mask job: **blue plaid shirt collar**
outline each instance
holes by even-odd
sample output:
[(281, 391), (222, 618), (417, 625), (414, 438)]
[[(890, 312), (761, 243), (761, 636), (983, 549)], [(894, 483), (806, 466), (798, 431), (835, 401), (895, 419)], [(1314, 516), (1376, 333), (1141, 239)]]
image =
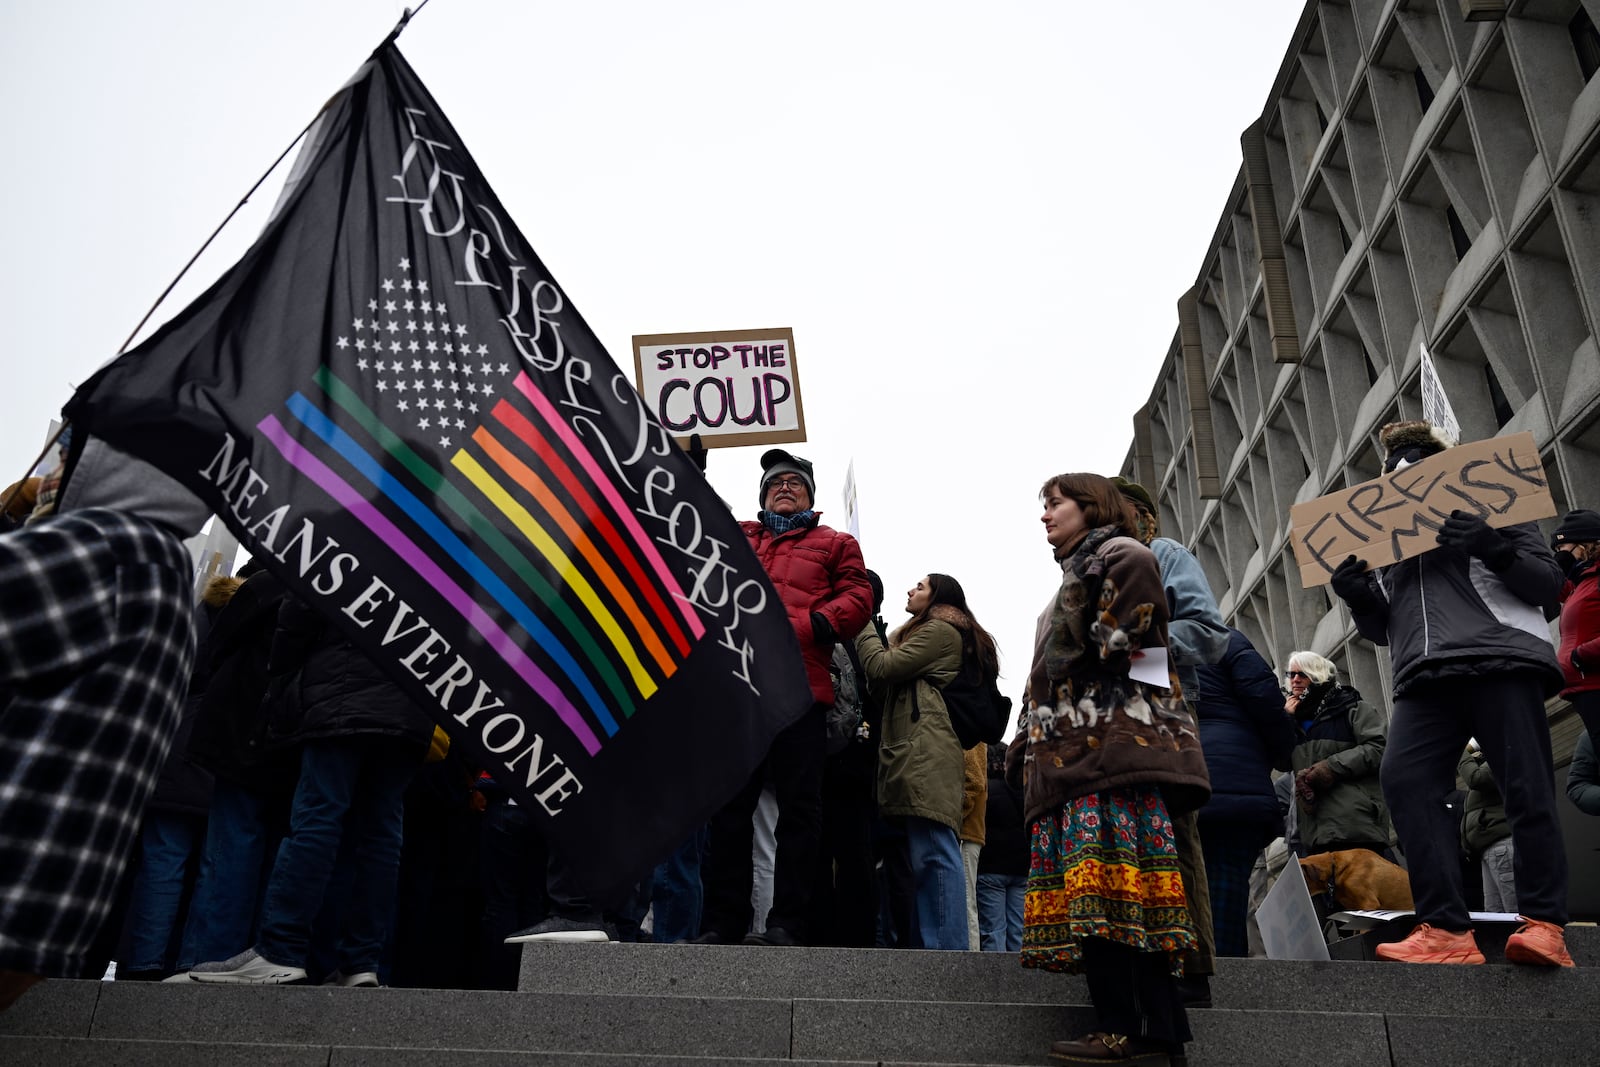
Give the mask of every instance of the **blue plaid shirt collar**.
[(816, 510), (809, 509), (786, 516), (763, 510), (758, 516), (763, 525), (769, 529), (777, 536), (793, 530), (814, 526), (819, 519)]

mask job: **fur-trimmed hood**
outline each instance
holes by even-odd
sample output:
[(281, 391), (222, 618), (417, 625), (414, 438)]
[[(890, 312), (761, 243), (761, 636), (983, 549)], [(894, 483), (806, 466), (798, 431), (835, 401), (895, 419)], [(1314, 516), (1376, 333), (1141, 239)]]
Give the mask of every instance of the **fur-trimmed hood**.
[(1386, 454), (1401, 453), (1416, 449), (1425, 457), (1436, 454), (1456, 445), (1455, 441), (1443, 430), (1425, 420), (1406, 420), (1386, 424), (1381, 429), (1378, 436)]
[[(950, 604), (937, 604), (929, 609), (925, 620), (939, 620), (954, 626), (964, 638), (972, 634), (975, 622), (969, 614)], [(909, 620), (894, 631), (890, 637), (890, 646), (897, 646), (912, 632), (916, 620)]]

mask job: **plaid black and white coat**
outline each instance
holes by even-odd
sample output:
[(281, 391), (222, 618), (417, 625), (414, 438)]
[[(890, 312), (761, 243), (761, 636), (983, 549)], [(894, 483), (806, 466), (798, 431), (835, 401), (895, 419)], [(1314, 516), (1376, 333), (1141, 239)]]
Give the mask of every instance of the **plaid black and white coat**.
[(95, 507), (58, 516), (0, 537), (0, 968), (55, 977), (76, 977), (107, 913), (180, 718), (194, 653), (190, 559), (180, 540), (166, 528), (122, 512)]

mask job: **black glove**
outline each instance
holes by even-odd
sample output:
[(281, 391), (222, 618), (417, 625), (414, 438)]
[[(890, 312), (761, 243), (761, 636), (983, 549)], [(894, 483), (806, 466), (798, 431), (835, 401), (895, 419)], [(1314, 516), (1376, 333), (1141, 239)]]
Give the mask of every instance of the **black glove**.
[(690, 459), (702, 473), (706, 473), (708, 454), (699, 434), (691, 434), (688, 446), (686, 450)]
[(1368, 611), (1376, 607), (1376, 595), (1372, 588), (1367, 564), (1352, 553), (1337, 567), (1329, 581), (1335, 593), (1355, 611)]
[(1493, 570), (1498, 571), (1510, 566), (1516, 556), (1515, 548), (1498, 532), (1477, 515), (1459, 509), (1452, 511), (1435, 538), (1438, 544), (1457, 548), (1483, 561)]
[(887, 634), (886, 625), (881, 615), (875, 614), (871, 620), (871, 625), (876, 633), (880, 640), (887, 644)]
[(831, 623), (819, 612), (811, 612), (810, 617), (814, 639), (818, 645), (833, 645), (836, 641), (836, 635)]

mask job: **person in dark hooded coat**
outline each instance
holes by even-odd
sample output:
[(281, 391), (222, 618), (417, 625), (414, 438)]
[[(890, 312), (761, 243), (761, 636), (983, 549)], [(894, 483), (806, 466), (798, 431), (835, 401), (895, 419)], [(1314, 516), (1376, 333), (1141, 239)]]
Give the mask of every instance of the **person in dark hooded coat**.
[(300, 747), (300, 775), (291, 810), (289, 833), (280, 847), (267, 885), (257, 943), (230, 959), (196, 966), (188, 976), (205, 983), (286, 984), (305, 981), (313, 931), (345, 837), (357, 874), (344, 905), (335, 951), (337, 970), (325, 980), (340, 985), (378, 985), (378, 962), (392, 922), (402, 840), (404, 793), (426, 753), (433, 734), (432, 720), (365, 654), (337, 633), (322, 613), (291, 597), (280, 607), (270, 666), (288, 697), (273, 706), (267, 732), (275, 741)]
[(1250, 873), (1263, 847), (1285, 832), (1273, 784), (1272, 770), (1288, 771), (1297, 733), (1295, 725), (1285, 712), (1276, 674), (1240, 631), (1231, 628), (1226, 653), (1218, 664), (1198, 667), (1200, 735), (1213, 793), (1199, 813), (1199, 826), (1211, 899), (1218, 955), (1242, 958), (1248, 954), (1247, 923)]

